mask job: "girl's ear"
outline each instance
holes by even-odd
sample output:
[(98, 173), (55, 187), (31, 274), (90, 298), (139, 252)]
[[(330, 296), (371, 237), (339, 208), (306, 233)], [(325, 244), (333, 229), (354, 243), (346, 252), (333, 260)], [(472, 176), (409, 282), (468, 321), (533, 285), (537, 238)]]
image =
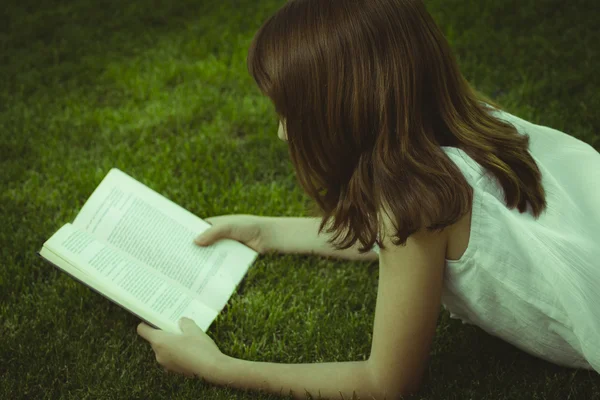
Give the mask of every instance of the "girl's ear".
[(280, 119), (278, 131), (278, 136), (281, 140), (286, 141), (287, 141), (287, 135), (284, 129), (284, 127), (282, 122)]

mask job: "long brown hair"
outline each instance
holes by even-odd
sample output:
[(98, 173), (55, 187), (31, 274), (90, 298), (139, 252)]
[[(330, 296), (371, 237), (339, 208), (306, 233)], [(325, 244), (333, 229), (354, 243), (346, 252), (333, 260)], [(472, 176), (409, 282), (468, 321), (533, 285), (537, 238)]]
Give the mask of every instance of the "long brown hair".
[(290, 157), (301, 186), (316, 203), (316, 212), (323, 217), (318, 233), (332, 220), (326, 232), (333, 233), (330, 243), (339, 249), (349, 248), (358, 240), (362, 245), (360, 252), (369, 251), (375, 242), (382, 248), (383, 211), (394, 224), (395, 245), (403, 245), (409, 236), (424, 227), (431, 231), (441, 229), (454, 223), (471, 208), (472, 190), (460, 171), (439, 146), (459, 147), (495, 176), (503, 187), (507, 206), (524, 212), (528, 201), (536, 218), (546, 206), (540, 171), (528, 151), (529, 137), (519, 133), (515, 127), (490, 115), (484, 102), (500, 110), (499, 105), (470, 86), (460, 72), (449, 44), (421, 0), (290, 0), (260, 27), (248, 49), (248, 69), (262, 93), (270, 98), (280, 119), (285, 122)]

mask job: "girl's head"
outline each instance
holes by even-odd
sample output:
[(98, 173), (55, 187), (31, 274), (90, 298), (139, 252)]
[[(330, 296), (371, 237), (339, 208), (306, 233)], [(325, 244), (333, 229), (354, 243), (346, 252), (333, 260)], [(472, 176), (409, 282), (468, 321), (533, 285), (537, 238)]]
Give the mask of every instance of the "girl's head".
[(470, 187), (456, 166), (439, 146), (459, 147), (495, 175), (504, 188), (507, 205), (525, 211), (528, 201), (537, 217), (545, 205), (539, 170), (527, 150), (529, 137), (519, 134), (513, 126), (492, 117), (482, 101), (500, 109), (499, 105), (473, 89), (461, 74), (448, 42), (420, 0), (290, 0), (266, 21), (256, 34), (249, 48), (248, 69), (261, 91), (270, 98), (281, 123), (278, 134), (287, 140), (291, 159), (302, 187), (314, 200), (323, 219), (320, 230), (331, 220), (328, 232), (334, 232), (332, 242), (339, 248), (348, 248), (358, 240), (367, 252), (376, 241), (381, 247), (383, 212), (394, 222), (395, 244), (402, 244), (413, 233), (422, 228), (439, 229), (454, 223), (469, 210), (472, 200)]

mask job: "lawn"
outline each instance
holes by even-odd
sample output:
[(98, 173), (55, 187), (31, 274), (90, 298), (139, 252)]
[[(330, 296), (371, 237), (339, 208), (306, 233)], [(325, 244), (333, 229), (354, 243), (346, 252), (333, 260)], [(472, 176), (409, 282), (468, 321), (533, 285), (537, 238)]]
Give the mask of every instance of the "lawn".
[[(251, 39), (264, 20), (286, 2), (279, 0), (248, 1), (84, 0), (61, 1), (5, 0), (0, 7), (0, 274), (0, 399), (272, 399), (276, 397), (212, 386), (179, 375), (163, 373), (148, 343), (136, 334), (138, 319), (37, 257), (36, 251), (63, 223), (69, 222), (111, 167), (116, 167), (201, 217), (234, 213), (287, 216), (304, 216), (308, 200), (296, 182), (285, 144), (277, 139), (277, 118), (270, 101), (259, 93), (246, 69), (246, 55)], [(458, 57), (463, 74), (476, 87), (522, 118), (567, 132), (600, 150), (599, 3), (595, 0), (497, 0), (491, 1), (427, 0), (428, 8), (445, 32)], [(259, 258), (208, 332), (225, 354), (249, 360), (294, 363), (365, 360), (370, 350), (378, 274), (377, 264), (327, 259), (304, 255), (267, 255)], [(465, 325), (441, 312), (421, 399), (600, 399), (600, 376), (594, 372), (561, 368), (533, 357), (471, 325)]]

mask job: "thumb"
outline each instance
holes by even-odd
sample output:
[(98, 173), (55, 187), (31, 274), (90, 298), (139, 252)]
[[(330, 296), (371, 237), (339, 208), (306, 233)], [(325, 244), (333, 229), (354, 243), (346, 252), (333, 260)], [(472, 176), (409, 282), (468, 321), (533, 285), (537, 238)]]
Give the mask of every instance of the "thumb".
[(185, 317), (181, 317), (179, 320), (179, 326), (184, 333), (192, 333), (199, 330), (201, 331), (201, 329), (195, 322), (195, 321), (189, 318)]
[(226, 225), (214, 226), (209, 228), (196, 237), (194, 241), (197, 245), (205, 246), (211, 244), (217, 240), (223, 238), (228, 237), (231, 233), (231, 227)]

